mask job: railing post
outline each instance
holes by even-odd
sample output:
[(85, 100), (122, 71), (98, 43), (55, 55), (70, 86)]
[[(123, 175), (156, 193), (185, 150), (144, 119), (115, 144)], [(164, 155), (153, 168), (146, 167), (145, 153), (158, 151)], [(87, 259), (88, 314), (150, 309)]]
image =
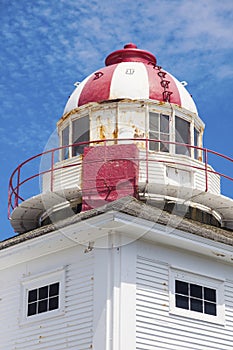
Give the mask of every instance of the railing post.
[(10, 210), (11, 202), (10, 191), (8, 188), (8, 220), (10, 217)]
[(54, 186), (54, 150), (52, 150), (51, 159), (51, 173), (50, 184), (50, 188), (51, 192), (53, 192)]
[(146, 140), (146, 184), (147, 186), (149, 180), (149, 176), (148, 161), (149, 145), (148, 139), (147, 137)]
[(205, 186), (206, 184), (205, 192), (208, 192), (208, 151), (205, 147)]
[(20, 178), (21, 166), (19, 166), (17, 174), (17, 182), (16, 191), (14, 197), (14, 208), (16, 208), (18, 206), (19, 202), (19, 194)]
[(106, 139), (104, 139), (104, 161), (106, 161), (106, 150), (107, 144)]

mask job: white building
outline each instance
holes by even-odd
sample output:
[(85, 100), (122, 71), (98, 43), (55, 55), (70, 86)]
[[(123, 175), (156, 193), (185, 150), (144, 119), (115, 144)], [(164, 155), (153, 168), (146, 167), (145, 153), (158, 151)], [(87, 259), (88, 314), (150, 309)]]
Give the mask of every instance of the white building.
[[(203, 148), (202, 141), (204, 126), (193, 101), (183, 84), (156, 64), (156, 59), (151, 53), (139, 49), (133, 44), (126, 44), (124, 49), (113, 52), (105, 59), (106, 66), (93, 73), (77, 86), (67, 103), (64, 114), (57, 123), (60, 147), (30, 159), (19, 166), (11, 176), (9, 192), (9, 212), (12, 225), (18, 235), (0, 243), (0, 312), (1, 318), (0, 349), (7, 350), (19, 349), (134, 350), (208, 350), (232, 350), (233, 314), (233, 200), (221, 194), (221, 178), (233, 179), (222, 171), (216, 171), (208, 162), (208, 156), (213, 153), (231, 163), (233, 159)], [(41, 193), (26, 197), (25, 187), (40, 177), (42, 181)], [(22, 177), (24, 167), (37, 159), (41, 160), (40, 171)]]

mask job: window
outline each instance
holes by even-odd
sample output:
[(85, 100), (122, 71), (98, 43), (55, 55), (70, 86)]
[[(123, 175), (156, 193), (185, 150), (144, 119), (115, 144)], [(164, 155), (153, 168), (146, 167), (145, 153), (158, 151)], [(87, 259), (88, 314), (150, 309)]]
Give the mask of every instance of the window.
[(62, 315), (64, 311), (64, 295), (65, 273), (65, 269), (61, 268), (54, 271), (49, 272), (45, 274), (35, 276), (26, 278), (21, 281), (21, 295), (22, 301), (21, 303), (22, 307), (20, 317), (21, 324), (30, 322), (41, 321), (45, 319), (57, 316)]
[[(190, 142), (190, 123), (187, 121), (183, 119), (176, 116), (175, 121), (175, 142), (179, 143), (188, 144), (189, 146)], [(178, 154), (189, 155), (190, 157), (190, 148), (186, 146), (180, 145), (176, 145), (175, 149), (176, 149), (175, 153)]]
[(216, 323), (223, 324), (225, 320), (224, 315), (224, 282), (216, 279), (205, 276), (171, 268), (170, 271), (170, 313), (176, 315), (189, 318)]
[(175, 280), (175, 302), (176, 307), (184, 309), (207, 314), (215, 316), (217, 315), (216, 302), (216, 290), (211, 288), (206, 287), (196, 284), (189, 283), (178, 280)]
[[(199, 132), (194, 126), (194, 146), (200, 147), (199, 146)], [(197, 159), (199, 158), (199, 153), (200, 151), (198, 149), (194, 148), (194, 158)]]
[[(69, 126), (66, 127), (66, 128), (62, 130), (62, 146), (70, 145), (69, 144)], [(68, 159), (69, 157), (69, 148), (67, 147), (68, 148), (63, 148), (62, 151), (62, 159), (65, 160), (63, 159)]]
[(27, 315), (28, 317), (37, 314), (45, 312), (48, 312), (59, 308), (59, 282), (57, 282), (52, 284), (40, 287), (40, 288), (33, 289), (28, 291), (28, 304)]
[[(90, 127), (89, 122), (89, 116), (85, 116), (85, 117), (80, 118), (73, 121), (72, 126), (72, 142), (73, 144), (76, 143), (89, 141), (89, 131)], [(84, 145), (75, 146), (73, 147), (72, 152), (72, 156), (77, 156), (75, 155), (83, 154), (84, 147), (85, 147), (89, 146), (86, 144), (82, 144)]]
[[(156, 113), (150, 112), (149, 115), (149, 138), (152, 139), (164, 141), (169, 141), (169, 116), (167, 115)], [(165, 152), (169, 152), (169, 144), (166, 142), (160, 142), (150, 141), (149, 144), (149, 149), (151, 150)]]

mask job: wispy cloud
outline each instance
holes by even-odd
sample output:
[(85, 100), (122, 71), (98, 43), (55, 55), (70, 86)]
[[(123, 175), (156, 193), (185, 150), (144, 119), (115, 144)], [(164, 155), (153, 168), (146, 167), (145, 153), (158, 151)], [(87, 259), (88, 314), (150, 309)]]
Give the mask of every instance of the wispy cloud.
[(42, 112), (45, 129), (49, 126), (48, 120), (62, 114), (62, 109), (69, 94), (72, 90), (71, 82), (82, 79), (92, 71), (103, 65), (105, 56), (111, 51), (122, 47), (125, 42), (134, 41), (142, 48), (150, 50), (157, 55), (160, 64), (182, 79), (199, 80), (206, 77), (213, 77), (220, 80), (232, 75), (232, 67), (226, 60), (226, 56), (232, 56), (233, 50), (233, 4), (231, 0), (222, 1), (220, 7), (219, 0), (175, 0), (135, 1), (130, 3), (123, 0), (117, 2), (92, 0), (88, 2), (82, 0), (75, 2), (71, 0), (60, 0), (55, 3), (44, 0), (38, 0), (34, 2), (23, 1), (6, 3), (2, 10), (2, 28), (0, 39), (3, 53), (0, 58), (1, 79), (3, 87), (0, 91), (0, 98), (4, 106), (4, 118), (8, 117), (15, 123), (22, 119), (31, 121), (33, 128), (37, 126)]

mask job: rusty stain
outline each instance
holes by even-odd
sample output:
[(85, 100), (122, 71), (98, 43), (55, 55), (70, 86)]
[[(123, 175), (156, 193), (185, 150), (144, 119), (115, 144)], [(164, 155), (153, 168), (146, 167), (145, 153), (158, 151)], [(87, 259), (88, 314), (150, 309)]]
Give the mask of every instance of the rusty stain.
[(167, 102), (164, 101), (159, 101), (158, 105), (163, 105)]
[(101, 140), (105, 140), (106, 138), (106, 129), (104, 125), (103, 125), (101, 121), (101, 117), (99, 114), (96, 119), (97, 125), (97, 134), (99, 135), (99, 139)]
[(145, 133), (136, 127), (135, 126), (134, 133), (134, 138), (144, 138), (145, 134)]
[[(143, 138), (145, 137), (145, 133), (141, 130), (135, 126), (133, 124), (134, 129), (134, 133), (133, 138), (135, 139), (139, 138)], [(145, 148), (145, 142), (141, 141), (134, 143), (138, 146), (137, 147), (141, 148)]]
[(142, 142), (134, 142), (138, 148), (144, 149), (146, 146), (145, 147), (145, 142), (141, 141)]
[(105, 130), (105, 126), (104, 125), (100, 125), (99, 130), (99, 135), (101, 140), (102, 140), (106, 139)]
[(117, 138), (118, 138), (118, 127), (116, 126), (117, 127), (113, 130), (112, 135), (114, 139)]

